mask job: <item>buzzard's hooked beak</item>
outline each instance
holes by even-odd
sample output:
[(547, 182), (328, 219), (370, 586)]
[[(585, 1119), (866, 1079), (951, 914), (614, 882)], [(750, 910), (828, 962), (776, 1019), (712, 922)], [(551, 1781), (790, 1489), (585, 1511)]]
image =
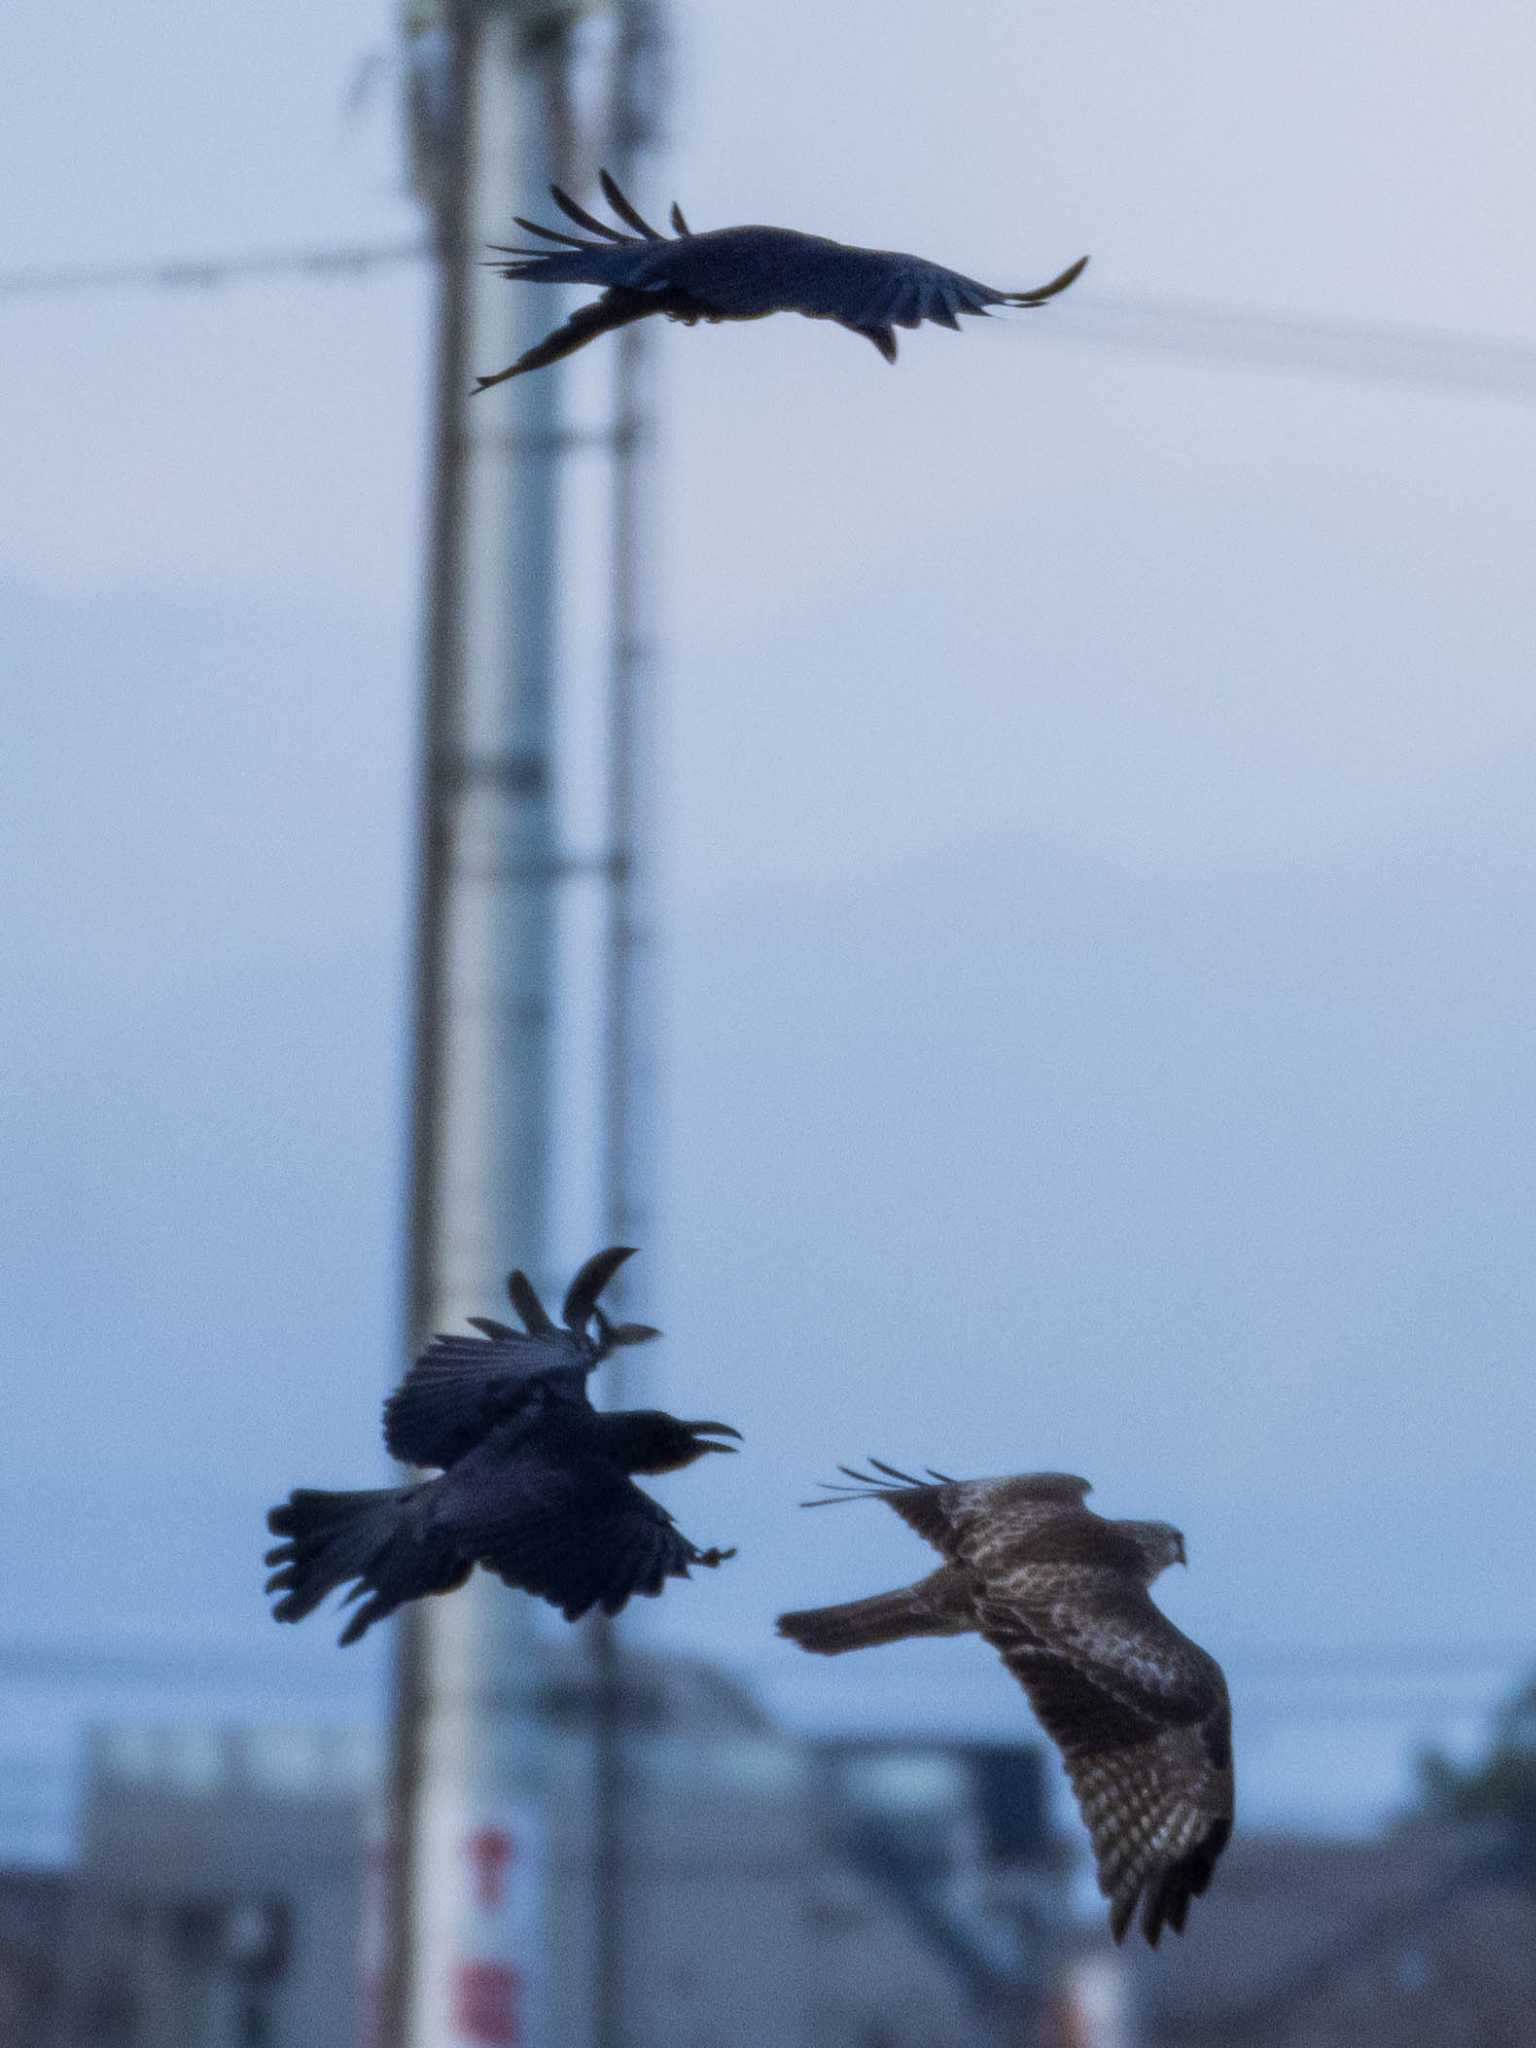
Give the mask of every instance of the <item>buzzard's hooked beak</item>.
[(685, 1426), (695, 1438), (697, 1449), (702, 1452), (709, 1451), (734, 1454), (735, 1444), (713, 1442), (706, 1439), (705, 1433), (728, 1436), (741, 1442), (740, 1432), (729, 1425), (715, 1421), (688, 1421)]
[(1179, 1536), (1176, 1553), (1177, 1561), (1187, 1568), (1188, 1560), (1183, 1537)]

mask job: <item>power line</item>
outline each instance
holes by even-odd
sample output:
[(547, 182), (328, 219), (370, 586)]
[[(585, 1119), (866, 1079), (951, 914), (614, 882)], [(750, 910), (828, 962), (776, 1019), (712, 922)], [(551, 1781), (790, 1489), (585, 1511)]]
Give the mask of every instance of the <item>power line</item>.
[(364, 244), (188, 258), (118, 266), (20, 270), (0, 274), (0, 296), (17, 298), (139, 290), (164, 291), (212, 289), (267, 277), (351, 278), (382, 268), (424, 261), (431, 253), (431, 245), (418, 239), (396, 243)]
[(1513, 398), (1536, 399), (1536, 346), (1444, 331), (1316, 321), (1252, 312), (1223, 305), (1089, 297), (1073, 310), (1074, 319), (1051, 324), (1043, 333), (1050, 341), (1228, 362), (1238, 366), (1320, 373), (1376, 383), (1399, 383)]
[[(0, 1684), (99, 1683), (133, 1685), (188, 1683), (201, 1687), (255, 1685), (276, 1690), (289, 1686), (361, 1693), (378, 1685), (378, 1673), (357, 1663), (290, 1654), (278, 1662), (271, 1653), (232, 1646), (120, 1643), (17, 1638), (0, 1641)], [(1536, 1642), (1513, 1640), (1450, 1644), (1224, 1649), (1222, 1661), (1236, 1678), (1269, 1681), (1480, 1676), (1536, 1663)], [(679, 1644), (673, 1654), (715, 1662), (730, 1670), (790, 1672), (811, 1667), (767, 1650)], [(850, 1666), (844, 1676), (886, 1681), (876, 1666)]]
[[(1164, 355), (1254, 367), (1525, 400), (1536, 398), (1536, 345), (1445, 331), (1298, 319), (1216, 304), (1088, 295), (1074, 298), (1070, 316), (1040, 324), (1039, 337), (1057, 345), (1103, 347), (1141, 355)], [(190, 258), (118, 266), (20, 270), (0, 274), (0, 300), (127, 291), (209, 290), (272, 277), (343, 281), (383, 268), (424, 262), (433, 254), (430, 242), (417, 240)]]

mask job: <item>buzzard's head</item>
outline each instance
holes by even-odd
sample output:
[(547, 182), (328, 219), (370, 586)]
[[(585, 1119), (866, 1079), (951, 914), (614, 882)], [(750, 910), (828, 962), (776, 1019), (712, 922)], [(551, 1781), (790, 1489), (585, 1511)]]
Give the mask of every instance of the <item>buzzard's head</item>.
[(1183, 1533), (1168, 1523), (1152, 1521), (1119, 1524), (1120, 1529), (1131, 1537), (1142, 1559), (1148, 1585), (1173, 1563), (1188, 1565)]

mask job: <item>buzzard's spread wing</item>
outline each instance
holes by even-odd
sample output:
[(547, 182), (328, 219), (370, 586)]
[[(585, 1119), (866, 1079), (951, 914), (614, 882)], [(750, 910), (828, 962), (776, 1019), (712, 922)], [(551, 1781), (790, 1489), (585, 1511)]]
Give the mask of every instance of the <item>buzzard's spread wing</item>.
[(956, 1632), (955, 1601), (964, 1596), (974, 1625), (1003, 1656), (1065, 1760), (1091, 1838), (1116, 1940), (1122, 1938), (1140, 1904), (1142, 1931), (1154, 1945), (1164, 1925), (1182, 1930), (1190, 1899), (1204, 1892), (1231, 1831), (1234, 1807), (1229, 1704), (1221, 1667), (1161, 1614), (1147, 1590), (1146, 1525), (1105, 1521), (1082, 1506), (1089, 1483), (1067, 1474), (1032, 1474), (993, 1480), (953, 1481), (934, 1473), (927, 1482), (871, 1459), (868, 1474), (843, 1467), (848, 1483), (834, 1486), (831, 1499), (881, 1498), (942, 1553), (948, 1565), (914, 1588), (781, 1618), (780, 1629), (807, 1648), (828, 1654), (912, 1635)]
[(805, 1505), (821, 1506), (858, 1498), (878, 1498), (894, 1509), (906, 1523), (951, 1561), (973, 1563), (977, 1544), (1018, 1543), (1033, 1535), (1045, 1522), (1059, 1517), (1064, 1510), (1080, 1510), (1090, 1482), (1069, 1474), (1039, 1473), (999, 1479), (955, 1481), (933, 1472), (925, 1482), (871, 1457), (872, 1474), (840, 1466), (849, 1483), (830, 1482), (826, 1498)]
[(1234, 1807), (1229, 1704), (1220, 1667), (1171, 1625), (1141, 1589), (1041, 1603), (1010, 1597), (1013, 1588), (987, 1586), (977, 1603), (978, 1624), (1025, 1690), (1046, 1731), (1062, 1753), (1094, 1850), (1100, 1888), (1111, 1903), (1111, 1933), (1122, 1940), (1140, 1902), (1142, 1932), (1154, 1946), (1165, 1923), (1182, 1931), (1190, 1899), (1204, 1892), (1231, 1831)]

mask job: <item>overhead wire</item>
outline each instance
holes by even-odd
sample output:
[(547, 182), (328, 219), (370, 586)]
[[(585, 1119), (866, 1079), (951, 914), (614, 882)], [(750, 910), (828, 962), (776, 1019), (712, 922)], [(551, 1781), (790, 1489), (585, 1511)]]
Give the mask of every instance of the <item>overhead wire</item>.
[[(1211, 303), (1152, 300), (1089, 293), (1075, 298), (1071, 315), (1039, 328), (1040, 337), (1055, 345), (1101, 347), (1142, 355), (1164, 355), (1272, 369), (1515, 399), (1536, 399), (1536, 344), (1439, 330), (1322, 321)], [(431, 242), (415, 239), (182, 258), (119, 265), (18, 269), (0, 273), (0, 300), (132, 291), (210, 290), (269, 279), (349, 280), (383, 269), (423, 263), (434, 254)]]
[(432, 254), (431, 245), (418, 238), (392, 243), (369, 243), (169, 259), (120, 265), (20, 269), (0, 273), (0, 298), (33, 298), (71, 294), (212, 289), (270, 277), (350, 278), (386, 267), (419, 263)]

